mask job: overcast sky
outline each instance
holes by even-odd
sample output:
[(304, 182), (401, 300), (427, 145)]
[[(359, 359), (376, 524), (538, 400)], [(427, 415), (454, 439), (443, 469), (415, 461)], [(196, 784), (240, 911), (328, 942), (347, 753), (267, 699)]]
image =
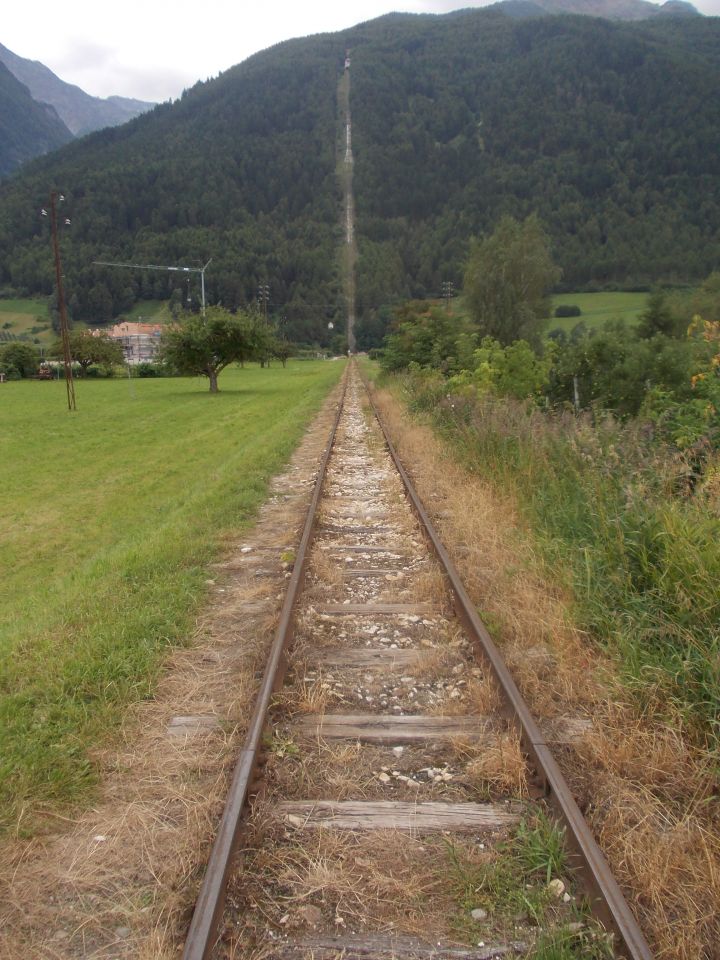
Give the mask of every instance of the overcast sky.
[[(322, 32), (339, 30), (392, 11), (423, 13), (442, 13), (457, 9), (483, 6), (492, 0), (334, 0), (234, 0), (171, 0), (124, 0), (110, 4), (92, 0), (67, 0), (62, 4), (48, 0), (23, 0), (6, 5), (0, 24), (0, 42), (20, 56), (43, 62), (65, 81), (77, 84), (90, 94), (103, 97), (114, 94), (154, 101), (173, 99), (198, 80), (212, 77), (258, 51), (286, 39)], [(696, 0), (695, 6), (707, 15), (720, 15), (720, 0)]]

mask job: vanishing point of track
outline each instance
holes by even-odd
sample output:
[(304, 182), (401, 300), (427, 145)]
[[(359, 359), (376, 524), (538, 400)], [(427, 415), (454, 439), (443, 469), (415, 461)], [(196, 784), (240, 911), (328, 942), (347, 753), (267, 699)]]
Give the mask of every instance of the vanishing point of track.
[[(651, 952), (552, 755), (547, 730), (536, 723), (464, 587), (384, 429), (368, 392), (376, 437), (382, 437), (384, 450), (369, 450), (370, 431), (360, 398), (367, 391), (353, 362), (344, 379), (337, 411), (321, 462), (288, 587), (245, 742), (238, 758), (186, 942), (183, 960), (210, 960), (223, 927), (228, 886), (243, 866), (238, 864), (245, 828), (256, 797), (268, 794), (257, 786), (267, 759), (271, 706), (285, 683), (296, 633), (302, 628), (321, 645), (313, 652), (302, 639), (302, 661), (295, 680), (333, 692), (329, 711), (319, 700), (316, 713), (306, 713), (293, 725), (292, 736), (319, 745), (327, 741), (353, 743), (385, 759), (371, 800), (324, 798), (293, 800), (271, 797), (273, 816), (302, 832), (332, 829), (362, 833), (376, 829), (396, 829), (418, 835), (435, 831), (500, 831), (518, 819), (515, 803), (479, 803), (449, 790), (450, 802), (444, 802), (442, 790), (453, 777), (429, 761), (418, 779), (418, 756), (432, 757), (440, 741), (461, 737), (487, 739), (501, 723), (518, 733), (534, 796), (542, 796), (565, 831), (572, 862), (594, 915), (614, 936), (615, 955), (633, 960), (651, 960)], [(466, 664), (461, 661), (446, 669), (458, 682), (419, 683), (419, 659), (436, 647), (438, 633), (463, 636), (459, 650), (469, 663), (469, 676), (484, 673), (494, 678), (501, 700), (497, 718), (464, 714), (447, 697), (463, 702)], [(277, 957), (395, 956), (391, 942), (368, 931), (358, 935), (292, 942), (278, 939)], [(427, 575), (428, 563), (440, 568), (447, 593), (447, 608), (440, 611), (413, 599), (412, 580)], [(313, 554), (327, 570), (342, 570), (329, 594), (306, 583)], [(404, 494), (404, 518), (389, 508), (387, 492), (393, 485)], [(461, 954), (438, 946), (433, 955), (440, 959)], [(401, 756), (414, 757), (413, 770), (402, 771)], [(343, 677), (347, 683), (322, 683), (324, 668), (328, 678)], [(406, 942), (405, 956), (415, 955)], [(330, 712), (339, 703), (344, 712)]]

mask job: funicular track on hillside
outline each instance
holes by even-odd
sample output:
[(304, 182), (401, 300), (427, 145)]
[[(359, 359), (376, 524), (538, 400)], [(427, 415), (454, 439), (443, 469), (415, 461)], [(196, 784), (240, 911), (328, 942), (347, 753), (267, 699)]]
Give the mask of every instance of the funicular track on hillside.
[[(593, 917), (614, 935), (615, 956), (648, 960), (651, 952), (552, 755), (549, 743), (569, 741), (573, 725), (537, 725), (462, 583), (388, 437), (355, 364), (351, 362), (323, 457), (245, 744), (241, 749), (186, 942), (183, 960), (205, 960), (210, 957), (347, 958), (433, 957), (469, 960), (531, 953), (533, 935), (481, 940), (471, 948), (416, 919), (411, 936), (392, 915), (393, 892), (385, 889), (383, 916), (369, 915), (327, 916), (313, 901), (341, 870), (371, 873), (377, 857), (386, 873), (397, 868), (397, 888), (426, 869), (433, 836), (451, 850), (457, 837), (481, 850), (489, 849), (528, 813), (541, 805), (564, 827), (573, 874)], [(479, 796), (463, 771), (463, 762), (513, 738), (521, 745), (528, 788), (523, 795)], [(302, 874), (308, 885), (296, 893), (297, 917), (287, 911), (288, 889)], [(428, 906), (443, 895), (437, 884), (428, 886)], [(336, 837), (336, 864), (323, 838)]]

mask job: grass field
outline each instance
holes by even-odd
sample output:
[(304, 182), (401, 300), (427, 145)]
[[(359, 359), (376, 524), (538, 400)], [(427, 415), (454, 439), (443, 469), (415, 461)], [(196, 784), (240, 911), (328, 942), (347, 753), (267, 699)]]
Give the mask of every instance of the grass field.
[(547, 324), (547, 331), (559, 328), (569, 332), (581, 321), (589, 328), (600, 327), (610, 320), (621, 318), (629, 324), (633, 324), (646, 305), (648, 293), (603, 292), (601, 293), (571, 293), (554, 295), (552, 299), (552, 312), (560, 305), (577, 305), (582, 311), (581, 317), (561, 318), (551, 317)]
[(186, 379), (106, 380), (79, 382), (75, 415), (66, 411), (64, 383), (17, 382), (0, 385), (3, 425), (0, 441), (0, 678), (0, 827), (16, 827), (21, 810), (26, 830), (36, 827), (38, 810), (58, 809), (86, 798), (95, 778), (87, 749), (118, 722), (122, 706), (150, 694), (164, 648), (182, 641), (206, 590), (207, 564), (217, 555), (223, 534), (246, 526), (266, 494), (267, 481), (283, 465), (344, 365), (330, 362), (291, 362), (287, 368), (225, 370), (220, 379), (220, 395), (209, 396), (206, 381)]
[(28, 337), (31, 343), (35, 338), (41, 345), (48, 345), (54, 337), (51, 327), (48, 313), (46, 299), (14, 299), (12, 300), (0, 300), (0, 344), (6, 340)]

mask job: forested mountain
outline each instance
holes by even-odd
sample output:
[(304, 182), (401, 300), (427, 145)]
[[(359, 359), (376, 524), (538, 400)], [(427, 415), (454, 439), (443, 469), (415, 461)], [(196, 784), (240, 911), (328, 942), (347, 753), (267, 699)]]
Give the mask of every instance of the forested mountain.
[(444, 279), (459, 285), (468, 237), (486, 232), (506, 213), (521, 219), (536, 211), (552, 238), (566, 289), (597, 283), (632, 286), (705, 277), (720, 259), (720, 96), (720, 19), (696, 18), (623, 23), (569, 16), (516, 20), (488, 11), (447, 15), (436, 22), (409, 18), (359, 27), (362, 40), (353, 46), (352, 76), (357, 224), (360, 247), (358, 310), (365, 316), (394, 296), (438, 296)]
[(62, 242), (74, 316), (96, 322), (129, 307), (136, 298), (168, 296), (177, 284), (172, 275), (101, 270), (91, 265), (94, 259), (187, 265), (214, 257), (207, 275), (208, 298), (231, 307), (254, 299), (260, 282), (271, 285), (271, 311), (286, 317), (288, 334), (299, 339), (321, 339), (329, 320), (343, 316), (337, 252), (342, 242), (336, 148), (340, 135), (336, 93), (347, 47), (351, 50), (351, 97), (359, 259), (358, 300), (366, 341), (378, 332), (378, 309), (403, 297), (437, 295), (444, 279), (459, 284), (470, 237), (490, 230), (504, 213), (522, 218), (535, 210), (551, 236), (566, 286), (687, 281), (707, 276), (720, 256), (720, 97), (720, 20), (700, 17), (661, 17), (630, 24), (577, 16), (510, 17), (500, 7), (435, 16), (390, 15), (343, 32), (282, 43), (122, 127), (101, 131), (32, 164), (0, 189), (0, 286), (31, 292), (51, 292), (50, 252), (37, 212), (53, 186), (65, 193), (72, 226)]
[(72, 134), (62, 122), (53, 108), (34, 101), (28, 89), (21, 83), (0, 62), (0, 177), (5, 176), (25, 161), (54, 149), (72, 139)]
[(154, 104), (138, 100), (116, 96), (109, 97), (105, 99), (89, 95), (79, 87), (63, 81), (42, 63), (21, 57), (0, 44), (0, 60), (17, 79), (26, 86), (35, 101), (52, 106), (68, 129), (75, 135), (81, 135), (104, 127), (118, 125), (152, 108)]

